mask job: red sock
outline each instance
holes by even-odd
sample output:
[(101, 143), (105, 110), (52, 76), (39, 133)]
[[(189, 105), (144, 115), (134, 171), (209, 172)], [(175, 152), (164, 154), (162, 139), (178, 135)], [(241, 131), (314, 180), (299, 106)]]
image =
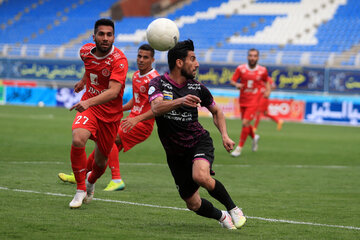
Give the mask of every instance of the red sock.
[(244, 127), (243, 125), (241, 133), (240, 138), (239, 146), (242, 147), (243, 147), (243, 146), (245, 143), (250, 131), (249, 127)]
[(87, 160), (87, 163), (86, 172), (92, 171), (92, 166), (94, 162), (94, 156), (95, 150), (93, 150), (93, 151), (89, 156)]
[(115, 142), (109, 156), (108, 161), (109, 168), (111, 169), (112, 179), (121, 179), (120, 168), (119, 164), (119, 160), (118, 155), (119, 155), (119, 151)]
[(92, 170), (88, 178), (88, 182), (94, 184), (97, 180), (98, 179), (103, 175), (106, 169), (107, 165), (104, 165), (106, 166), (102, 168), (97, 165), (95, 161), (94, 161), (92, 166)]
[(261, 115), (261, 113), (260, 113), (258, 114), (257, 114), (255, 118), (254, 126), (257, 130), (258, 125), (260, 121)]
[(265, 115), (274, 121), (274, 122), (278, 123), (279, 121), (279, 119), (275, 116), (267, 114)]
[(86, 157), (85, 147), (74, 147), (72, 144), (71, 149), (71, 155), (70, 153), (71, 163), (72, 168), (77, 184), (77, 189), (80, 190), (86, 191), (86, 186), (85, 182), (86, 174), (86, 161), (87, 155)]
[(249, 135), (252, 137), (250, 138), (254, 138), (255, 134), (254, 131), (253, 126), (249, 125), (251, 126), (248, 126), (249, 130)]

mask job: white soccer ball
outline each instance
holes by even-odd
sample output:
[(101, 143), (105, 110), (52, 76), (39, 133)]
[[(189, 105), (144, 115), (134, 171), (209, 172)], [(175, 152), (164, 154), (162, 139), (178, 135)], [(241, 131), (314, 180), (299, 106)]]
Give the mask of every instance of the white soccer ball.
[(174, 47), (178, 41), (179, 39), (179, 31), (177, 26), (172, 20), (165, 18), (158, 18), (153, 21), (149, 24), (147, 28), (146, 33), (147, 40), (152, 47), (157, 50), (162, 51), (167, 51)]

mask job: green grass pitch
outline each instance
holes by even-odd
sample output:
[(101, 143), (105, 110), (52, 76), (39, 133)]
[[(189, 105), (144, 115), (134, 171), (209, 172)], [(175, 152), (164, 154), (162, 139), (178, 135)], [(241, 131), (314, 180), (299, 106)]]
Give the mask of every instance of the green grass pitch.
[[(70, 160), (71, 126), (75, 113), (63, 108), (48, 108), (9, 106), (0, 106), (0, 239), (223, 239), (360, 239), (360, 127), (325, 126), (295, 123), (285, 123), (282, 131), (277, 131), (274, 122), (262, 121), (259, 126), (260, 139), (258, 152), (251, 152), (251, 142), (248, 138), (240, 158), (232, 158), (222, 146), (220, 135), (210, 118), (200, 118), (201, 123), (209, 130), (215, 145), (215, 177), (224, 184), (236, 203), (248, 217), (248, 222), (241, 230), (231, 231), (224, 229), (214, 220), (200, 217), (193, 213), (185, 210), (186, 206), (179, 197), (165, 159), (165, 155), (155, 130), (149, 139), (128, 152), (119, 154), (121, 173), (126, 185), (126, 190), (117, 192), (102, 192), (110, 179), (109, 168), (96, 185), (95, 197), (98, 199), (76, 210), (69, 209), (68, 205), (75, 192), (75, 185), (67, 184), (60, 181), (56, 175), (60, 172), (71, 173)], [(231, 138), (237, 143), (241, 128), (241, 121), (227, 119), (228, 131)], [(225, 209), (205, 191), (201, 189), (200, 194), (211, 201), (217, 207)], [(94, 145), (90, 140), (87, 147), (88, 154)]]

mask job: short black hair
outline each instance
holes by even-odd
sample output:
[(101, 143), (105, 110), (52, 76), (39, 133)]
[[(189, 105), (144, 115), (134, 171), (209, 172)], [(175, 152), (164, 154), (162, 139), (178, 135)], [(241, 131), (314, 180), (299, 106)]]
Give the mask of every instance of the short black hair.
[(96, 34), (98, 30), (98, 27), (101, 26), (110, 26), (112, 27), (114, 32), (115, 32), (114, 22), (110, 19), (107, 19), (104, 18), (100, 19), (95, 22), (94, 29), (94, 34)]
[(250, 52), (254, 51), (258, 52), (257, 53), (259, 57), (259, 53), (260, 54), (258, 49), (254, 48), (252, 48), (248, 50), (248, 56)]
[(155, 53), (154, 49), (148, 44), (145, 44), (141, 45), (138, 49), (138, 50), (142, 50), (149, 51), (151, 52), (151, 56), (154, 57)]
[(188, 40), (178, 42), (173, 48), (168, 51), (168, 64), (170, 71), (175, 67), (177, 58), (178, 59), (182, 59), (183, 60), (187, 57), (188, 53), (188, 51), (194, 51), (194, 45), (192, 40), (188, 39)]

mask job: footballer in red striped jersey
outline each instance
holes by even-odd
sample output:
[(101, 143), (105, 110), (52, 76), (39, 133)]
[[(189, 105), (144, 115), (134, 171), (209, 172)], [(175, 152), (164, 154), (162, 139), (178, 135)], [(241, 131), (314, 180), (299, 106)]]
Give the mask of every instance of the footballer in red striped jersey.
[(230, 84), (234, 86), (240, 90), (240, 95), (239, 99), (241, 116), (242, 120), (242, 129), (239, 144), (231, 154), (231, 155), (235, 157), (239, 156), (249, 134), (252, 139), (253, 139), (252, 150), (255, 151), (257, 150), (258, 146), (259, 135), (255, 135), (251, 122), (255, 116), (259, 101), (262, 94), (260, 90), (264, 84), (266, 88), (264, 95), (269, 94), (269, 89), (270, 87), (268, 81), (268, 72), (266, 68), (262, 66), (258, 65), (259, 53), (258, 49), (250, 49), (247, 56), (248, 62), (247, 64), (243, 64), (238, 66), (235, 71), (230, 82)]
[[(133, 74), (132, 81), (133, 98), (121, 108), (124, 111), (131, 110), (129, 116), (122, 121), (117, 134), (116, 140), (109, 156), (108, 164), (112, 174), (112, 179), (108, 185), (104, 190), (107, 191), (113, 191), (122, 190), (125, 188), (125, 184), (122, 178), (121, 178), (118, 154), (123, 148), (123, 152), (128, 151), (136, 145), (144, 141), (151, 135), (154, 124), (154, 116), (151, 110), (151, 106), (148, 99), (149, 82), (155, 77), (159, 76), (159, 74), (156, 70), (152, 68), (152, 64), (154, 61), (154, 50), (149, 44), (143, 44), (138, 48), (137, 62), (138, 70)], [(87, 171), (90, 171), (94, 160), (94, 151), (89, 157)]]
[[(69, 203), (70, 208), (80, 208), (83, 202), (89, 202), (93, 199), (95, 181), (105, 172), (107, 160), (113, 146), (122, 115), (122, 100), (128, 66), (127, 60), (124, 54), (118, 49), (113, 46), (114, 40), (114, 23), (109, 19), (100, 19), (95, 23), (93, 39), (95, 44), (90, 43), (83, 46), (80, 51), (80, 55), (85, 65), (85, 73), (83, 77), (74, 87), (76, 92), (81, 91), (86, 84), (86, 90), (80, 102), (74, 105), (70, 110), (74, 109), (78, 111), (72, 126), (71, 164), (77, 184), (77, 190), (73, 200)], [(87, 160), (85, 149), (88, 138), (95, 141), (95, 160), (92, 168), (92, 172), (86, 176)]]

